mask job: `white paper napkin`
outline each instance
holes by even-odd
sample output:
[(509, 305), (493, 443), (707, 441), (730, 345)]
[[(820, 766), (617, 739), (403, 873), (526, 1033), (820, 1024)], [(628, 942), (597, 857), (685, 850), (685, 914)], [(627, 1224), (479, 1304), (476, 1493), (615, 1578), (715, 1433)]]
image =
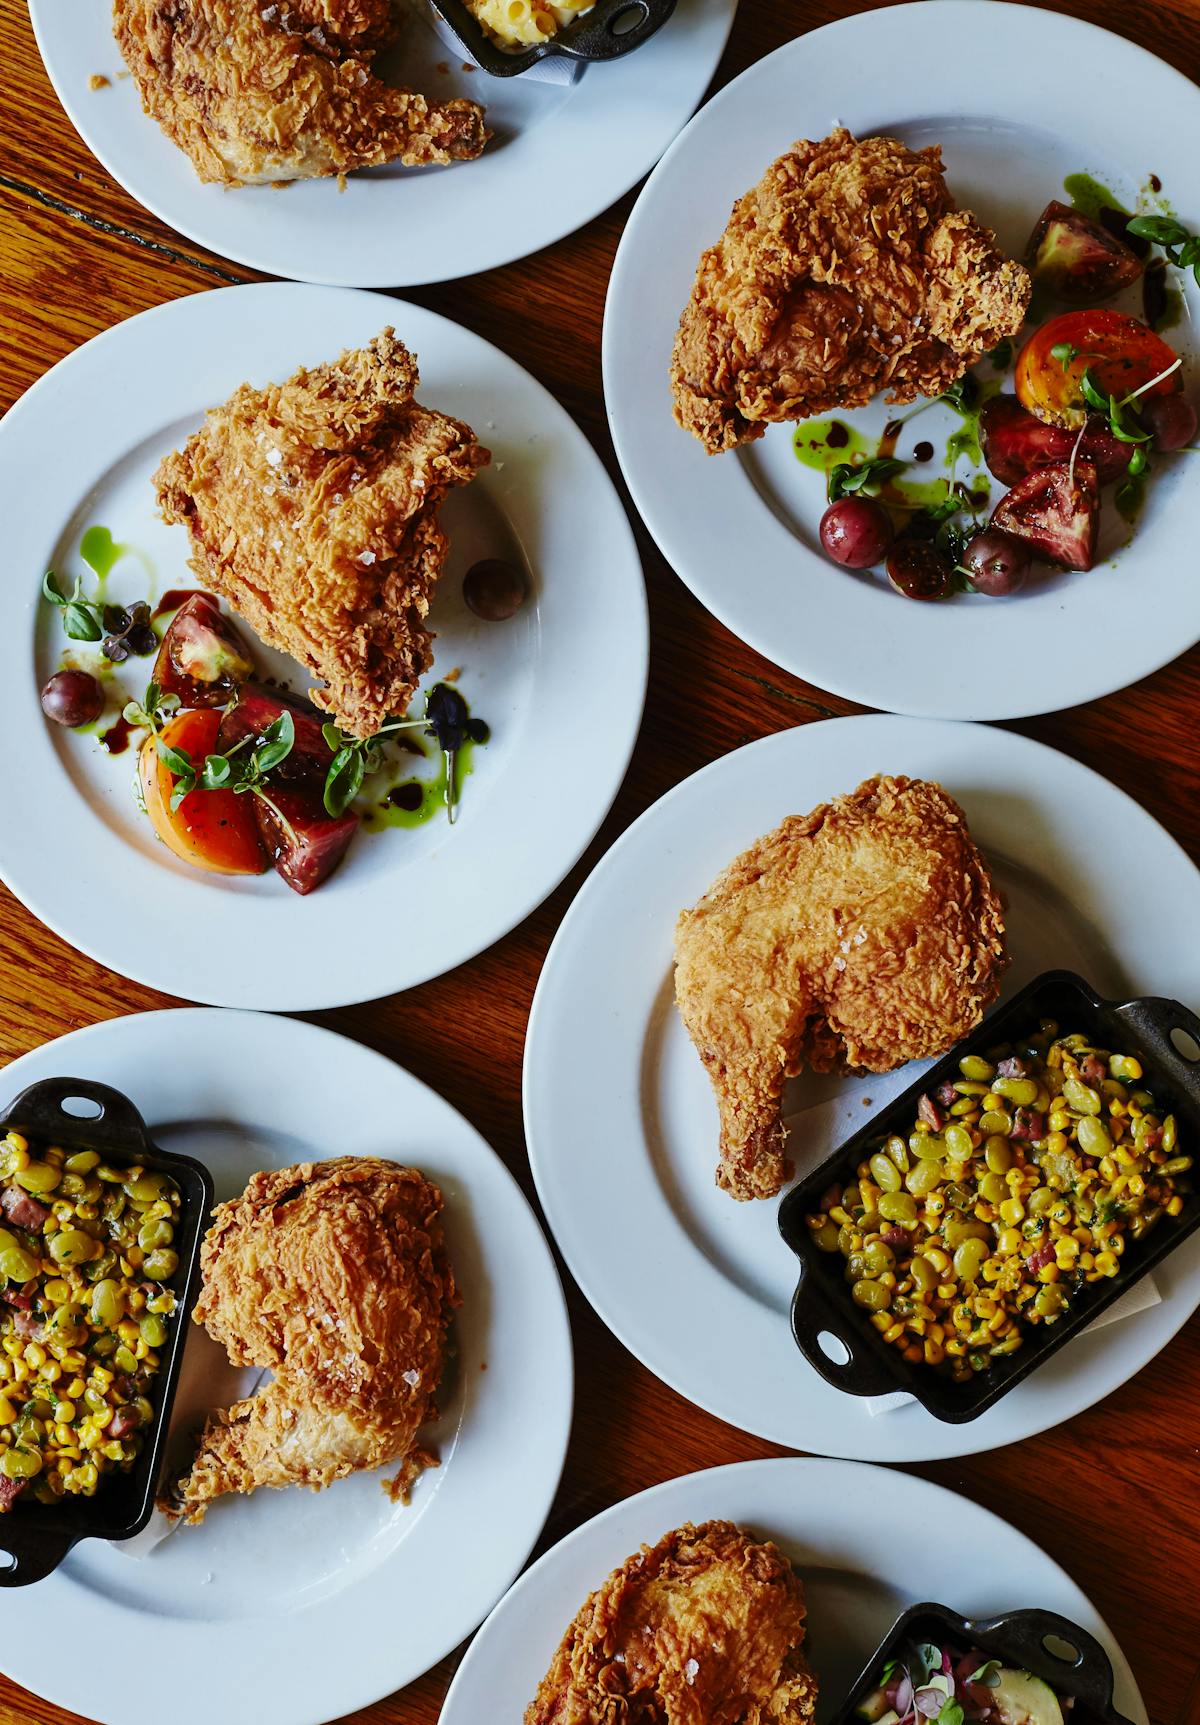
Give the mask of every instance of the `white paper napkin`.
[[(547, 55), (519, 75), (523, 84), (537, 82), (562, 86), (573, 84), (583, 72), (583, 63), (560, 55)], [(440, 39), (458, 56), (474, 65), (478, 64), (452, 30), (436, 7), (431, 3), (427, 5), (429, 18)]]

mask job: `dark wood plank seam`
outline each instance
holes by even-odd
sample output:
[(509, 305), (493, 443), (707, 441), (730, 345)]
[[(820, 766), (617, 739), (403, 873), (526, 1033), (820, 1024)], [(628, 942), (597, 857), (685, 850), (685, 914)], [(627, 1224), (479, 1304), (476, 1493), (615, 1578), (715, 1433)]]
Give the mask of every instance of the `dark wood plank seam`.
[(109, 236), (125, 240), (142, 249), (213, 276), (224, 283), (238, 286), (243, 279), (214, 265), (116, 224), (90, 214), (28, 184), (0, 174), (0, 187), (38, 203)]

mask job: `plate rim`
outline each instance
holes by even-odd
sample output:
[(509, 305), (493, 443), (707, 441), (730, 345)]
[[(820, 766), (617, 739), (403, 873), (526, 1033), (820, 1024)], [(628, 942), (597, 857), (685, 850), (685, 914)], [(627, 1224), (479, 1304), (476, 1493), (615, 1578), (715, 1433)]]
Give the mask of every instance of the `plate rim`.
[[(565, 1549), (584, 1542), (599, 1529), (637, 1514), (660, 1499), (687, 1498), (690, 1490), (709, 1480), (716, 1494), (734, 1478), (758, 1484), (763, 1479), (848, 1476), (854, 1486), (864, 1470), (874, 1476), (887, 1475), (892, 1489), (957, 1505), (965, 1502), (987, 1525), (998, 1525), (1031, 1551), (1090, 1611), (1094, 1630), (1114, 1665), (1114, 1677), (1126, 1680), (1138, 1702), (1138, 1725), (1147, 1725), (1148, 1716), (1137, 1679), (1119, 1642), (1089, 1596), (1071, 1574), (1023, 1530), (973, 1497), (923, 1477), (866, 1461), (812, 1456), (757, 1457), (697, 1470), (668, 1478), (605, 1507), (570, 1530), (519, 1575), (480, 1627), (459, 1664), (442, 1705), (439, 1725), (467, 1725), (455, 1717), (452, 1708), (460, 1685), (465, 1688), (473, 1662), (485, 1656), (492, 1627), (519, 1606), (525, 1592), (534, 1587)], [(680, 1508), (671, 1502), (670, 1515), (677, 1518)], [(591, 1585), (598, 1587), (605, 1577), (597, 1575)], [(563, 1630), (569, 1620), (564, 1614)]]
[[(735, 770), (730, 764), (755, 751), (786, 750), (802, 732), (828, 733), (828, 726), (859, 730), (939, 731), (963, 735), (974, 732), (1005, 739), (1000, 747), (1065, 763), (1065, 772), (1091, 778), (1145, 827), (1155, 829), (1166, 856), (1193, 879), (1200, 903), (1200, 870), (1174, 836), (1132, 797), (1083, 761), (1021, 733), (964, 721), (882, 713), (867, 713), (806, 722), (755, 739), (709, 762), (668, 790), (618, 837), (587, 877), (566, 912), (546, 953), (530, 1010), (522, 1072), (522, 1105), (529, 1162), (546, 1227), (574, 1282), (602, 1322), (639, 1362), (686, 1400), (736, 1429), (794, 1449), (812, 1450), (812, 1433), (801, 1436), (777, 1415), (748, 1420), (711, 1389), (712, 1377), (699, 1386), (651, 1327), (639, 1330), (624, 1310), (614, 1319), (611, 1276), (603, 1280), (603, 1258), (584, 1257), (569, 1203), (549, 1172), (564, 1159), (552, 1149), (558, 1139), (545, 1118), (549, 1113), (540, 1069), (543, 1040), (554, 1048), (554, 1006), (574, 928), (588, 912), (590, 894), (597, 879), (662, 818), (663, 808), (709, 778)], [(868, 1465), (964, 1457), (1055, 1429), (1114, 1393), (1158, 1356), (1200, 1306), (1200, 1288), (1193, 1299), (1182, 1298), (1176, 1320), (1134, 1369), (1072, 1408), (1009, 1437), (988, 1429), (988, 1421), (1019, 1406), (1020, 1387), (997, 1408), (969, 1424), (949, 1426), (918, 1410), (927, 1424), (920, 1448), (909, 1445), (896, 1454), (877, 1452), (827, 1456)], [(863, 1430), (888, 1430), (886, 1415), (872, 1420)], [(751, 1298), (739, 1289), (738, 1300)], [(846, 1395), (847, 1404), (860, 1400)]]
[[(146, 1038), (146, 1024), (153, 1022), (151, 1036), (169, 1028), (172, 1037), (187, 1040), (200, 1020), (219, 1036), (239, 1040), (253, 1033), (245, 1021), (269, 1027), (268, 1035), (310, 1044), (324, 1043), (331, 1064), (339, 1058), (339, 1045), (349, 1043), (366, 1065), (383, 1075), (382, 1083), (415, 1092), (451, 1125), (461, 1147), (470, 1145), (469, 1160), (491, 1170), (516, 1201), (516, 1212), (529, 1220), (528, 1249), (541, 1251), (546, 1296), (547, 1328), (541, 1341), (544, 1350), (556, 1356), (552, 1382), (560, 1392), (555, 1408), (541, 1407), (541, 1417), (556, 1422), (551, 1452), (558, 1454), (558, 1466), (539, 1476), (527, 1469), (514, 1469), (514, 1476), (526, 1480), (533, 1506), (527, 1540), (523, 1533), (505, 1564), (488, 1612), (521, 1572), (544, 1527), (562, 1478), (573, 1421), (575, 1384), (574, 1341), (561, 1277), (539, 1217), (510, 1169), (475, 1125), (439, 1092), (389, 1056), (329, 1026), (252, 1010), (188, 1006), (130, 1013), (88, 1024), (38, 1045), (9, 1062), (0, 1075), (4, 1093), (21, 1088), (28, 1065), (52, 1059), (52, 1051), (65, 1046), (69, 1056), (98, 1042), (100, 1064), (105, 1063), (104, 1044)], [(321, 1725), (333, 1717), (373, 1704), (424, 1675), (476, 1629), (480, 1620), (460, 1621), (461, 1612), (441, 1635), (427, 1638), (413, 1668), (382, 1689), (373, 1679), (357, 1690), (347, 1689), (333, 1711), (312, 1711), (311, 1704), (270, 1715), (265, 1725)], [(76, 1710), (83, 1703), (90, 1717), (96, 1702), (90, 1693), (70, 1694), (55, 1682), (48, 1688), (43, 1672), (19, 1673), (6, 1650), (2, 1663), (7, 1675), (50, 1703)], [(189, 1622), (181, 1635), (201, 1638), (209, 1649), (221, 1630), (218, 1622)], [(122, 1725), (124, 1698), (103, 1715), (106, 1725)], [(7, 1596), (10, 1603), (24, 1600), (37, 1594), (36, 1586)], [(150, 1131), (162, 1124), (153, 1105), (145, 1110)], [(375, 1587), (386, 1570), (386, 1561), (370, 1573)], [(41, 1601), (56, 1578), (52, 1574), (42, 1584)], [(124, 1604), (121, 1609), (137, 1619), (145, 1615)], [(171, 1079), (159, 1078), (164, 1094), (170, 1091)], [(78, 1592), (74, 1576), (60, 1578)], [(21, 1637), (13, 1637), (13, 1649), (27, 1644)], [(320, 1614), (322, 1603), (305, 1608)]]
[[(252, 247), (229, 250), (191, 218), (182, 226), (156, 193), (151, 199), (143, 195), (141, 173), (130, 175), (117, 165), (118, 152), (100, 148), (80, 101), (59, 74), (56, 56), (46, 53), (52, 19), (45, 0), (28, 0), (28, 10), (37, 48), (48, 79), (69, 122), (89, 152), (134, 201), (178, 235), (226, 263), (309, 285), (366, 289), (412, 288), (453, 281), (513, 264), (581, 230), (629, 192), (651, 170), (702, 101), (720, 63), (734, 25), (739, 0), (711, 0), (715, 20), (709, 21), (684, 104), (667, 128), (658, 127), (648, 148), (637, 153), (635, 171), (623, 170), (610, 185), (604, 183), (565, 226), (553, 221), (530, 241), (503, 242), (473, 256), (465, 256), (449, 271), (421, 264), (422, 250), (410, 247), (390, 260), (388, 268), (295, 270), (295, 257), (271, 256)], [(194, 173), (189, 160), (140, 107), (138, 117), (154, 128), (156, 139), (178, 153), (189, 173)], [(470, 162), (447, 164), (451, 168), (470, 168)], [(597, 63), (599, 72), (612, 69)]]
[[(844, 699), (904, 716), (985, 721), (1015, 720), (1064, 710), (1113, 694), (1165, 669), (1200, 641), (1200, 606), (1196, 611), (1189, 638), (1179, 638), (1164, 655), (1161, 647), (1147, 648), (1140, 659), (1119, 669), (1120, 681), (1113, 683), (1111, 673), (1080, 681), (1067, 700), (1048, 694), (1048, 677), (1032, 692), (1015, 700), (996, 697), (994, 681), (980, 678), (964, 701), (950, 691), (937, 700), (901, 696), (889, 687), (885, 704), (880, 692), (855, 679), (852, 661), (831, 667), (828, 656), (809, 664), (790, 651), (781, 656), (768, 615), (746, 621), (718, 583), (687, 568), (696, 562), (643, 472), (643, 462), (633, 456), (618, 407), (618, 326), (625, 318), (626, 281), (637, 276), (638, 217), (712, 112), (735, 100), (740, 87), (751, 85), (771, 62), (801, 57), (812, 39), (854, 38), (883, 20), (902, 33), (914, 20), (930, 21), (925, 0), (904, 0), (840, 17), (791, 39), (748, 67), (703, 103), (662, 157), (640, 191), (623, 230), (609, 278), (602, 329), (602, 375), (609, 428), (621, 473), (641, 520), (663, 557), (703, 607), (738, 639), (785, 672)], [(1138, 43), (1089, 21), (1012, 0), (990, 0), (991, 10), (1024, 27), (1054, 29), (1098, 43), (1174, 81), (1181, 95), (1187, 91), (1200, 134), (1200, 88), (1172, 65)], [(978, 0), (939, 0), (940, 13), (978, 22)], [(820, 561), (809, 547), (798, 546), (796, 555)], [(665, 436), (679, 429), (669, 417), (662, 426)], [(883, 588), (871, 589), (879, 597), (892, 597)]]
[[(132, 981), (202, 1005), (261, 1011), (320, 1011), (355, 1005), (420, 986), (473, 959), (501, 942), (557, 890), (595, 839), (628, 772), (642, 723), (649, 678), (649, 609), (640, 550), (621, 495), (586, 433), (543, 384), (499, 346), (441, 313), (368, 290), (326, 287), (296, 282), (264, 282), (198, 290), (131, 315), (76, 346), (25, 391), (0, 423), (0, 453), (23, 433), (28, 416), (62, 410), (63, 382), (84, 352), (93, 356), (137, 339), (128, 326), (178, 322), (186, 336), (189, 320), (237, 316), (215, 309), (232, 303), (268, 305), (272, 299), (293, 305), (307, 296), (377, 304), (383, 323), (408, 324), (408, 334), (419, 349), (422, 328), (438, 331), (452, 347), (483, 348), (517, 383), (542, 424), (585, 473), (593, 508), (605, 518), (605, 557), (612, 569), (621, 571), (621, 589), (612, 588), (613, 616), (619, 611), (623, 653), (621, 699), (608, 704), (602, 734), (606, 771), (590, 766), (587, 784), (595, 796), (549, 874), (531, 871), (529, 879), (540, 883), (518, 893), (484, 939), (448, 940), (442, 954), (404, 972), (404, 950), (396, 949), (398, 975), (359, 982), (357, 970), (331, 989), (318, 969), (280, 986), (273, 974), (259, 971), (237, 980), (241, 993), (196, 986), (149, 963), (125, 961), (120, 941), (95, 919), (84, 923), (84, 940), (67, 930), (69, 921), (45, 901), (54, 888), (36, 866), (36, 848), (0, 839), (0, 878), (33, 916), (73, 949)], [(529, 492), (530, 507), (562, 518), (574, 505), (573, 498), (547, 490), (545, 498)], [(15, 592), (8, 603), (15, 618), (23, 601)], [(596, 684), (611, 689), (612, 680), (596, 672)], [(28, 604), (36, 610), (36, 595), (31, 587)]]

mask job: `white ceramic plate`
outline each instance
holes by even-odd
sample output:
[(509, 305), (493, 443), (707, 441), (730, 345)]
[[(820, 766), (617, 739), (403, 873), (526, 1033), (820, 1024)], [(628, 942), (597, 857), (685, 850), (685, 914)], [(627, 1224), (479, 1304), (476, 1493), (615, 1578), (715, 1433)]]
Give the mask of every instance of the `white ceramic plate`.
[[(1200, 925), (1200, 875), (1172, 839), (1128, 797), (1070, 758), (1009, 732), (939, 721), (867, 716), (807, 725), (748, 745), (695, 774), (646, 812), (604, 857), (572, 905), (546, 958), (526, 1041), (524, 1104), (530, 1157), (544, 1211), (569, 1268), (601, 1316), (637, 1357), (682, 1394), (734, 1425), (799, 1449), (870, 1460), (919, 1460), (991, 1450), (1069, 1419), (1123, 1383), (1155, 1355), (1200, 1304), (1200, 1237), (1184, 1243), (1155, 1273), (1162, 1303), (1073, 1343), (971, 1424), (945, 1425), (914, 1404), (872, 1416), (862, 1400), (828, 1386), (798, 1354), (788, 1323), (797, 1262), (777, 1233), (778, 1201), (736, 1203), (714, 1186), (719, 1121), (709, 1083), (673, 1005), (672, 936), (678, 910), (693, 904), (731, 858), (790, 813), (801, 813), (881, 772), (938, 780), (960, 801), (1006, 899), (1011, 964), (1002, 999), (1043, 969), (1073, 967), (1109, 997), (1156, 993), (1196, 1005), (1196, 974), (1187, 934)], [(788, 1087), (785, 1114), (798, 1114), (789, 1147), (800, 1175), (817, 1165), (877, 1107), (911, 1083), (921, 1068), (911, 1064), (892, 1074), (851, 1080), (809, 1075)]]
[[(1200, 140), (1200, 93), (1187, 79), (1129, 42), (1068, 17), (1020, 6), (941, 0), (858, 14), (799, 38), (749, 69), (699, 112), (651, 177), (631, 215), (612, 272), (604, 328), (604, 383), (614, 441), (631, 494), (664, 554), (701, 601), (740, 638), (797, 676), (865, 704), (899, 712), (962, 718), (1003, 718), (1067, 707), (1110, 692), (1155, 671), (1200, 638), (1200, 596), (1188, 553), (1198, 474), (1189, 456), (1161, 459), (1131, 545), (1116, 551), (1127, 531), (1107, 500), (1101, 560), (1089, 575), (1038, 572), (1022, 593), (1004, 601), (962, 594), (940, 605), (905, 600), (878, 573), (841, 571), (820, 550), (817, 529), (826, 500), (822, 475), (797, 463), (788, 425), (743, 450), (712, 458), (673, 422), (667, 369), (674, 333), (702, 250), (720, 237), (732, 204), (797, 137), (822, 138), (839, 121), (858, 135), (893, 134), (914, 147), (942, 143), (949, 187), (1019, 257), (1038, 214), (1070, 173), (1091, 172), (1131, 206), (1153, 172), (1186, 221), (1196, 219), (1190, 191)], [(1188, 277), (1186, 319), (1167, 337), (1185, 356), (1195, 394), (1197, 290)], [(1150, 120), (1144, 128), (1115, 127), (1098, 90), (1117, 91)], [(905, 434), (940, 444), (954, 420), (938, 407)], [(876, 439), (891, 411), (882, 402), (846, 418)], [(987, 67), (987, 76), (959, 79), (948, 98), (949, 67)]]
[[(112, 34), (107, 4), (79, 14), (66, 0), (32, 0), (30, 12), (42, 57), (62, 104), (87, 145), (128, 192), (162, 220), (198, 244), (249, 267), (282, 277), (347, 286), (399, 286), (459, 278), (525, 257), (584, 225), (626, 192), (654, 163), (694, 110), (714, 73), (732, 24), (737, 0), (681, 0), (676, 13), (650, 42), (620, 61), (587, 67), (576, 83), (566, 87), (463, 70), (464, 55), (448, 47), (424, 17), (415, 16), (382, 74), (440, 101), (462, 94), (484, 104), (494, 137), (479, 160), (423, 169), (388, 166), (351, 175), (343, 193), (332, 179), (230, 189), (200, 183), (188, 159), (144, 112)], [(97, 72), (109, 76), (110, 87), (92, 91), (88, 79)]]
[[(431, 312), (365, 293), (275, 284), (205, 292), (137, 316), (79, 348), (29, 391), (0, 427), (0, 505), (10, 526), (10, 565), (0, 616), (18, 697), (10, 704), (9, 747), (22, 772), (23, 814), (0, 831), (0, 876), (35, 913), (80, 950), (134, 979), (207, 1004), (313, 1010), (387, 994), (446, 971), (504, 935), (556, 886), (591, 839), (624, 774), (640, 720), (647, 664), (647, 613), (637, 549), (615, 490), (583, 434), (541, 386), (496, 348)], [(155, 468), (244, 378), (263, 383), (367, 341), (389, 322), (420, 358), (422, 399), (471, 423), (493, 452), (493, 464), (443, 507), (453, 546), (429, 619), (438, 637), (430, 683), (459, 667), (461, 691), (492, 728), (492, 742), (476, 751), (454, 827), (440, 815), (417, 830), (360, 830), (336, 875), (303, 900), (272, 872), (259, 878), (209, 876), (175, 859), (158, 840), (133, 799), (134, 754), (110, 757), (97, 739), (46, 723), (36, 696), (66, 644), (56, 612), (38, 596), (46, 567), (96, 583), (78, 554), (83, 530), (99, 523), (132, 549), (110, 577), (110, 598), (193, 586), (185, 529), (160, 522), (150, 481)], [(462, 575), (476, 559), (496, 554), (525, 561), (533, 596), (509, 623), (481, 623), (461, 600)], [(125, 687), (145, 687), (150, 659), (121, 667)]]
[[(1114, 1665), (1116, 1708), (1143, 1725), (1147, 1716), (1128, 1664), (1094, 1607), (1062, 1569), (1025, 1536), (975, 1503), (916, 1477), (877, 1468), (810, 1459), (780, 1459), (736, 1464), (672, 1480), (619, 1503), (572, 1532), (523, 1575), (483, 1625), (459, 1667), (440, 1716), (440, 1725), (478, 1725), (482, 1719), (521, 1720), (575, 1611), (610, 1572), (640, 1548), (690, 1520), (730, 1519), (777, 1543), (793, 1563), (804, 1584), (808, 1611), (806, 1651), (821, 1680), (818, 1722), (830, 1719), (891, 1624), (908, 1605), (932, 1597), (968, 1618), (1035, 1606), (1058, 1612), (1099, 1638)], [(953, 1528), (953, 1537), (938, 1546), (935, 1584), (912, 1558), (914, 1530)]]
[[(419, 1476), (409, 1507), (391, 1504), (377, 1473), (352, 1476), (322, 1492), (266, 1490), (217, 1502), (199, 1527), (181, 1527), (143, 1558), (98, 1541), (83, 1542), (45, 1582), (2, 1593), (0, 1662), (6, 1674), (57, 1704), (108, 1725), (128, 1725), (131, 1715), (130, 1667), (120, 1659), (63, 1660), (60, 1627), (68, 1620), (86, 1646), (137, 1648), (138, 1693), (168, 1695), (174, 1725), (209, 1725), (214, 1718), (254, 1719), (264, 1725), (314, 1725), (364, 1706), (419, 1676), (470, 1633), (517, 1573), (544, 1522), (564, 1459), (573, 1399), (569, 1324), (551, 1255), (518, 1186), (476, 1131), (441, 1098), (382, 1056), (315, 1026), (271, 1016), (180, 1010), (124, 1017), (63, 1037), (11, 1063), (0, 1078), (4, 1104), (35, 1079), (66, 1075), (107, 1081), (136, 1101), (159, 1144), (204, 1160), (214, 1175), (218, 1202), (237, 1193), (256, 1169), (345, 1153), (389, 1157), (419, 1166), (444, 1191), (447, 1243), (464, 1302), (455, 1320), (456, 1366), (434, 1434), (442, 1465)], [(182, 1432), (205, 1408), (235, 1399), (240, 1377), (199, 1327), (191, 1327), (174, 1424)]]

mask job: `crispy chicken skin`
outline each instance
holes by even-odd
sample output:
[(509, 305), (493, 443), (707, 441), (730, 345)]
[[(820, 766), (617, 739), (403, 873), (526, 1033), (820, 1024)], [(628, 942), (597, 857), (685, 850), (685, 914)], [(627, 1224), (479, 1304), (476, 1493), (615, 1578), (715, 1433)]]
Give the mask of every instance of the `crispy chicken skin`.
[(1032, 287), (1024, 267), (1001, 257), (992, 234), (953, 204), (942, 175), (939, 147), (913, 152), (891, 138), (857, 140), (842, 128), (818, 143), (799, 141), (736, 203), (722, 239), (703, 254), (674, 345), (670, 373), (676, 420), (715, 454), (761, 437), (769, 422), (793, 421), (865, 404), (884, 388), (895, 403), (941, 392), (987, 351), (1020, 329)]
[(359, 1469), (400, 1462), (402, 1490), (415, 1468), (432, 1460), (418, 1445), (418, 1431), (436, 1412), (433, 1399), (445, 1367), (447, 1326), (458, 1297), (442, 1239), (442, 1194), (416, 1170), (385, 1160), (349, 1157), (256, 1173), (240, 1198), (218, 1206), (202, 1248), (203, 1288), (193, 1314), (237, 1365), (269, 1368), (274, 1378), (258, 1393), (208, 1417), (190, 1470), (163, 1505), (171, 1513), (197, 1523), (213, 1500), (227, 1493), (298, 1484), (318, 1488)]
[(327, 684), (311, 697), (353, 735), (370, 736), (388, 717), (402, 715), (433, 655), (424, 618), (449, 545), (436, 511), (450, 488), (467, 483), (491, 458), (468, 426), (414, 401), (418, 377), (416, 360), (388, 327), (365, 348), (260, 390), (244, 383), (224, 405), (209, 412), (201, 429), (159, 465), (154, 481), (163, 518), (188, 527), (195, 575), (228, 601), (266, 643), (290, 654)]
[(391, 0), (280, 0), (271, 6), (234, 0), (114, 0), (114, 34), (147, 111), (190, 158), (201, 180), (236, 185), (340, 174), (394, 160), (416, 166), (478, 156), (488, 139), (480, 106), (460, 98), (438, 105), (422, 95), (384, 85), (371, 70), (372, 56), (397, 34), (397, 11)]
[(572, 1622), (524, 1719), (530, 1725), (810, 1725), (817, 1700), (817, 1683), (801, 1654), (806, 1613), (801, 1586), (787, 1560), (771, 1542), (760, 1542), (731, 1522), (713, 1521), (697, 1526), (687, 1524), (631, 1558), (588, 1597)]
[(940, 1054), (974, 1027), (997, 994), (1004, 960), (1002, 907), (960, 807), (937, 783), (880, 776), (805, 816), (789, 817), (730, 864), (693, 909), (681, 913), (676, 930), (675, 998), (716, 1093), (721, 1123), (719, 1186), (738, 1199), (774, 1196), (791, 1176), (780, 1112), (783, 1082), (804, 1069), (889, 1071), (908, 1061)]

